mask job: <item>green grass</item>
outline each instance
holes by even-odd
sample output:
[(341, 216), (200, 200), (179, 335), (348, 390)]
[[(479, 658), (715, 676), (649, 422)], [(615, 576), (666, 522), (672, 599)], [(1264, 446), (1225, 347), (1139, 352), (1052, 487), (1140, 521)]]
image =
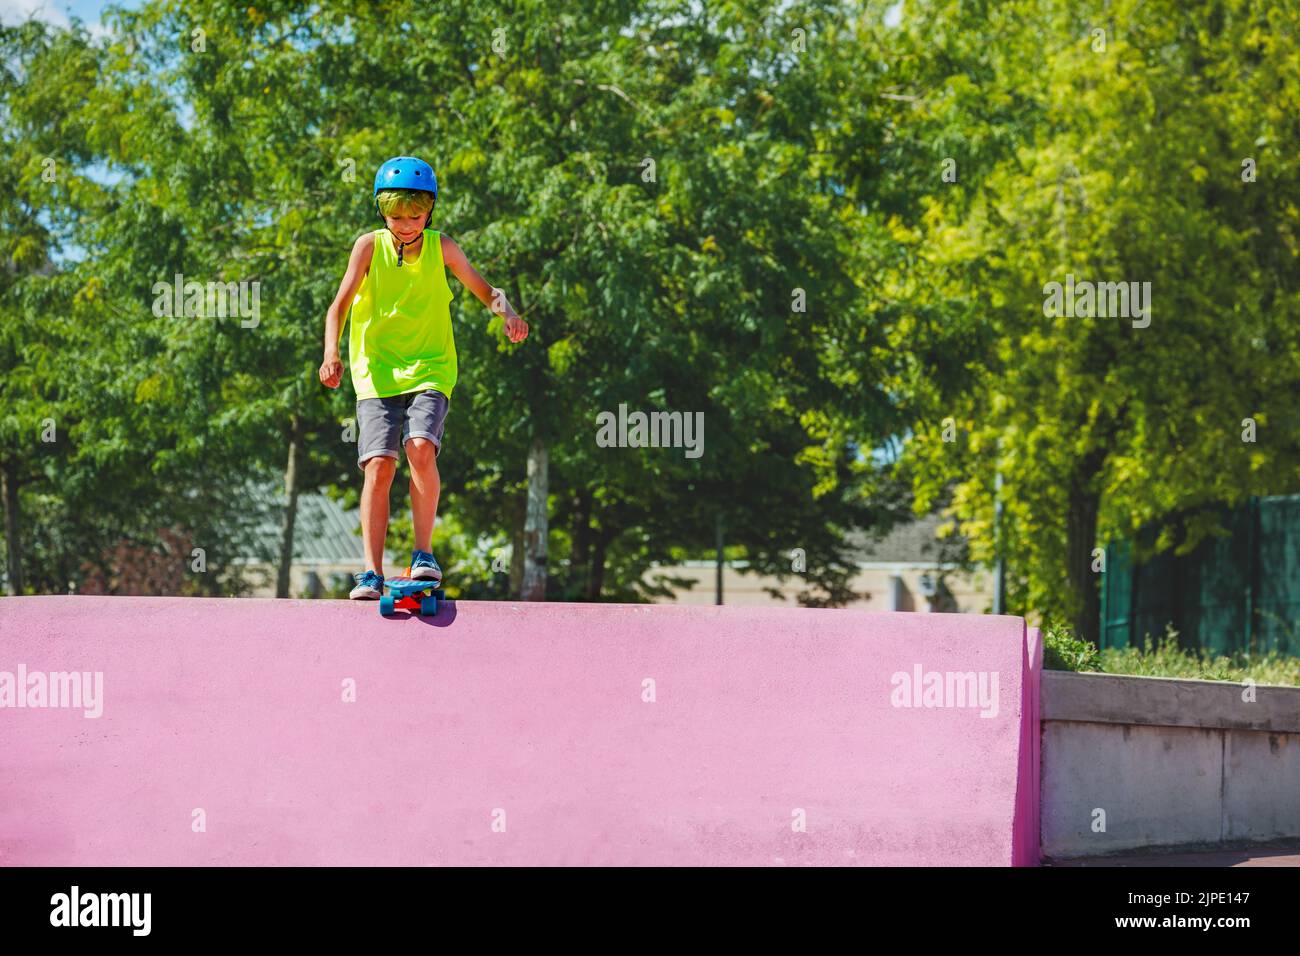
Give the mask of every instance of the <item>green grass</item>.
[(1177, 642), (1178, 633), (1169, 627), (1164, 637), (1155, 642), (1148, 633), (1141, 647), (1100, 650), (1090, 643), (1075, 638), (1070, 628), (1058, 624), (1044, 629), (1044, 666), (1049, 669), (1238, 682), (1249, 678), (1260, 684), (1300, 686), (1300, 658), (1275, 654), (1214, 656), (1180, 648)]

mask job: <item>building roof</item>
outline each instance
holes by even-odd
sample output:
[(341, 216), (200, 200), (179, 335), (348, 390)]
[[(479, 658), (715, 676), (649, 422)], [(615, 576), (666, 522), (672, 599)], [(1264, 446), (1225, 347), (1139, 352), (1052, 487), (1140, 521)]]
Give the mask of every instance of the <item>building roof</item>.
[(941, 540), (937, 535), (937, 528), (949, 520), (935, 513), (921, 518), (895, 526), (881, 537), (874, 531), (853, 531), (847, 537), (855, 559), (860, 562), (915, 564), (947, 563), (958, 559), (965, 547), (965, 541), (958, 534)]
[[(360, 530), (359, 509), (345, 510), (333, 499), (319, 493), (302, 493), (299, 497), (294, 531), (293, 564), (364, 564), (363, 545)], [(245, 546), (241, 549), (244, 560), (255, 562), (274, 560), (279, 553), (284, 506), (282, 489), (276, 484), (251, 486), (247, 499), (257, 518)]]

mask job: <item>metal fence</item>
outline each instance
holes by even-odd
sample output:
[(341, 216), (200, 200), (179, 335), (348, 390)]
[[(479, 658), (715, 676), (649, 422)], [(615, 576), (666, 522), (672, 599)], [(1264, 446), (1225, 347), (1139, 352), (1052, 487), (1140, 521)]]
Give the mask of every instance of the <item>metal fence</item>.
[(1210, 537), (1187, 555), (1160, 554), (1142, 563), (1134, 562), (1131, 542), (1113, 543), (1106, 548), (1106, 570), (1102, 580), (1101, 647), (1140, 645), (1146, 636), (1162, 638), (1169, 623), (1179, 632), (1179, 645), (1219, 654), (1275, 651), (1300, 657), (1300, 495), (1257, 497), (1237, 508), (1224, 511), (1220, 522), (1227, 534)]

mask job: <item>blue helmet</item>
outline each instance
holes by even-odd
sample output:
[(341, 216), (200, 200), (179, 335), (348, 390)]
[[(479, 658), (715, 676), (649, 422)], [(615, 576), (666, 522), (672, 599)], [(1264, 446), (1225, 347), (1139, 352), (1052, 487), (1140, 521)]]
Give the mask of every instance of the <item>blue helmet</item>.
[(384, 189), (412, 189), (432, 192), (436, 201), (438, 189), (435, 173), (429, 164), (415, 157), (399, 156), (388, 160), (379, 167), (374, 180), (374, 196)]

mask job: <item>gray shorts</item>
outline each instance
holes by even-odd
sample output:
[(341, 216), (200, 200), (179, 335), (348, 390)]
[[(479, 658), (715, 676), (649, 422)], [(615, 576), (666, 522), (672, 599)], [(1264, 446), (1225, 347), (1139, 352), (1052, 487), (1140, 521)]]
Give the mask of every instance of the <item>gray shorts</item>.
[(430, 440), (435, 446), (435, 456), (440, 454), (445, 422), (449, 409), (449, 399), (440, 391), (429, 389), (390, 397), (361, 399), (357, 401), (358, 445), (358, 466), (364, 470), (364, 464), (368, 459), (381, 456), (397, 458), (409, 439), (418, 437)]

